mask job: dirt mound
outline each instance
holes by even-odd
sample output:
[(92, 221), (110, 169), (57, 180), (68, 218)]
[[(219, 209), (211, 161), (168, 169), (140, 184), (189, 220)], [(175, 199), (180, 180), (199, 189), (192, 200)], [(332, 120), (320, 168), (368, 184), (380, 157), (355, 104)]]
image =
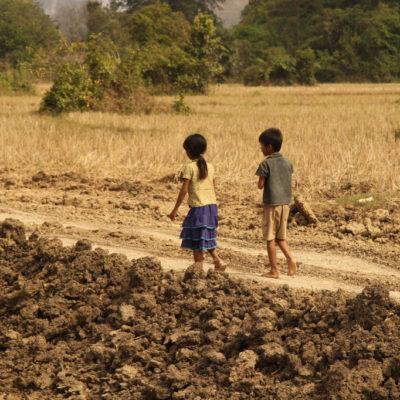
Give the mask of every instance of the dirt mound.
[(286, 288), (262, 288), (251, 283), (233, 279), (226, 274), (209, 272), (205, 275), (192, 268), (184, 276), (171, 272), (163, 272), (157, 259), (147, 258), (130, 261), (123, 256), (92, 248), (87, 241), (80, 241), (71, 248), (63, 247), (58, 240), (45, 240), (33, 235), (26, 241), (21, 223), (9, 220), (2, 223), (0, 229), (0, 399), (19, 399), (200, 399), (400, 399), (400, 361), (399, 350), (400, 308), (390, 301), (387, 290), (377, 286), (368, 287), (353, 299), (341, 292), (297, 293)]

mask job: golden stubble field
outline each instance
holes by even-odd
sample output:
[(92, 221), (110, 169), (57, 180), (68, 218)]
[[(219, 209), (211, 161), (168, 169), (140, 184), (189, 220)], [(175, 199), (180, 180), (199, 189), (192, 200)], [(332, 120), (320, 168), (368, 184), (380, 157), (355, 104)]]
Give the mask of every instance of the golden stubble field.
[[(283, 153), (293, 162), (296, 173), (296, 188), (310, 199), (327, 194), (331, 197), (339, 197), (342, 188), (352, 187), (366, 193), (396, 193), (400, 186), (400, 138), (396, 138), (396, 133), (400, 128), (400, 84), (327, 84), (314, 87), (268, 87), (248, 88), (238, 85), (213, 86), (208, 96), (189, 96), (185, 99), (194, 112), (188, 116), (169, 114), (145, 115), (119, 115), (103, 113), (74, 113), (58, 117), (44, 116), (37, 113), (44, 85), (38, 87), (36, 96), (0, 96), (0, 118), (1, 166), (20, 170), (73, 171), (99, 177), (123, 177), (129, 179), (150, 179), (159, 178), (175, 172), (185, 160), (182, 142), (189, 133), (199, 132), (204, 134), (210, 143), (207, 158), (215, 164), (222, 182), (238, 186), (243, 190), (254, 183), (254, 172), (262, 157), (258, 144), (258, 134), (267, 127), (279, 127), (284, 135)], [(172, 103), (174, 98), (164, 96), (157, 99), (164, 103)]]

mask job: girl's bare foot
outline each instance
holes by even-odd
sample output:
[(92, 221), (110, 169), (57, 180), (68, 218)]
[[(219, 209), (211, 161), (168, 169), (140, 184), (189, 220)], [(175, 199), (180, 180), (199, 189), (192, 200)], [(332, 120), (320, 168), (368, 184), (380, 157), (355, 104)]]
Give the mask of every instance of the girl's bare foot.
[(217, 261), (215, 261), (214, 264), (214, 271), (222, 272), (225, 271), (226, 267), (226, 264), (221, 260)]
[(288, 264), (288, 270), (287, 274), (288, 276), (292, 276), (296, 275), (297, 271), (297, 266), (295, 261), (289, 261)]
[(268, 273), (263, 274), (260, 276), (267, 278), (277, 279), (279, 278), (279, 274), (271, 271)]

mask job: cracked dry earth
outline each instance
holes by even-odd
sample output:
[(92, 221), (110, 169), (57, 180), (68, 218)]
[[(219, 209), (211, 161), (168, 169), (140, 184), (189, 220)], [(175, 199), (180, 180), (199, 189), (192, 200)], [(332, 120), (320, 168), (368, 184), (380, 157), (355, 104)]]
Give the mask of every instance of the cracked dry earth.
[(219, 231), (221, 254), (228, 263), (227, 274), (196, 270), (191, 266), (190, 254), (179, 249), (179, 222), (171, 223), (166, 217), (175, 199), (177, 188), (168, 178), (152, 182), (133, 182), (115, 179), (92, 179), (71, 173), (52, 175), (41, 172), (31, 175), (5, 169), (0, 172), (1, 205), (0, 210), (0, 311), (0, 399), (274, 399), (400, 399), (399, 385), (400, 271), (398, 262), (400, 253), (400, 200), (396, 198), (379, 210), (313, 204), (320, 224), (314, 227), (306, 226), (300, 216), (293, 216), (289, 231), (289, 242), (300, 265), (297, 277), (287, 277), (282, 259), (280, 280), (269, 280), (259, 276), (267, 267), (267, 258), (260, 239), (257, 194), (237, 194), (222, 185), (219, 189), (221, 224)]

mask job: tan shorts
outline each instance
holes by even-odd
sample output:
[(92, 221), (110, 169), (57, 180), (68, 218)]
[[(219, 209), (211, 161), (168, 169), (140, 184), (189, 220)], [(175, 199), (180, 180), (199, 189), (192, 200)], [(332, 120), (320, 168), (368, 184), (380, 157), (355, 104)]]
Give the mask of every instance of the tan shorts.
[(270, 241), (276, 239), (286, 240), (286, 233), (287, 223), (289, 212), (289, 205), (284, 205), (272, 206), (264, 205), (263, 212), (263, 221), (262, 228), (263, 236), (266, 241)]

